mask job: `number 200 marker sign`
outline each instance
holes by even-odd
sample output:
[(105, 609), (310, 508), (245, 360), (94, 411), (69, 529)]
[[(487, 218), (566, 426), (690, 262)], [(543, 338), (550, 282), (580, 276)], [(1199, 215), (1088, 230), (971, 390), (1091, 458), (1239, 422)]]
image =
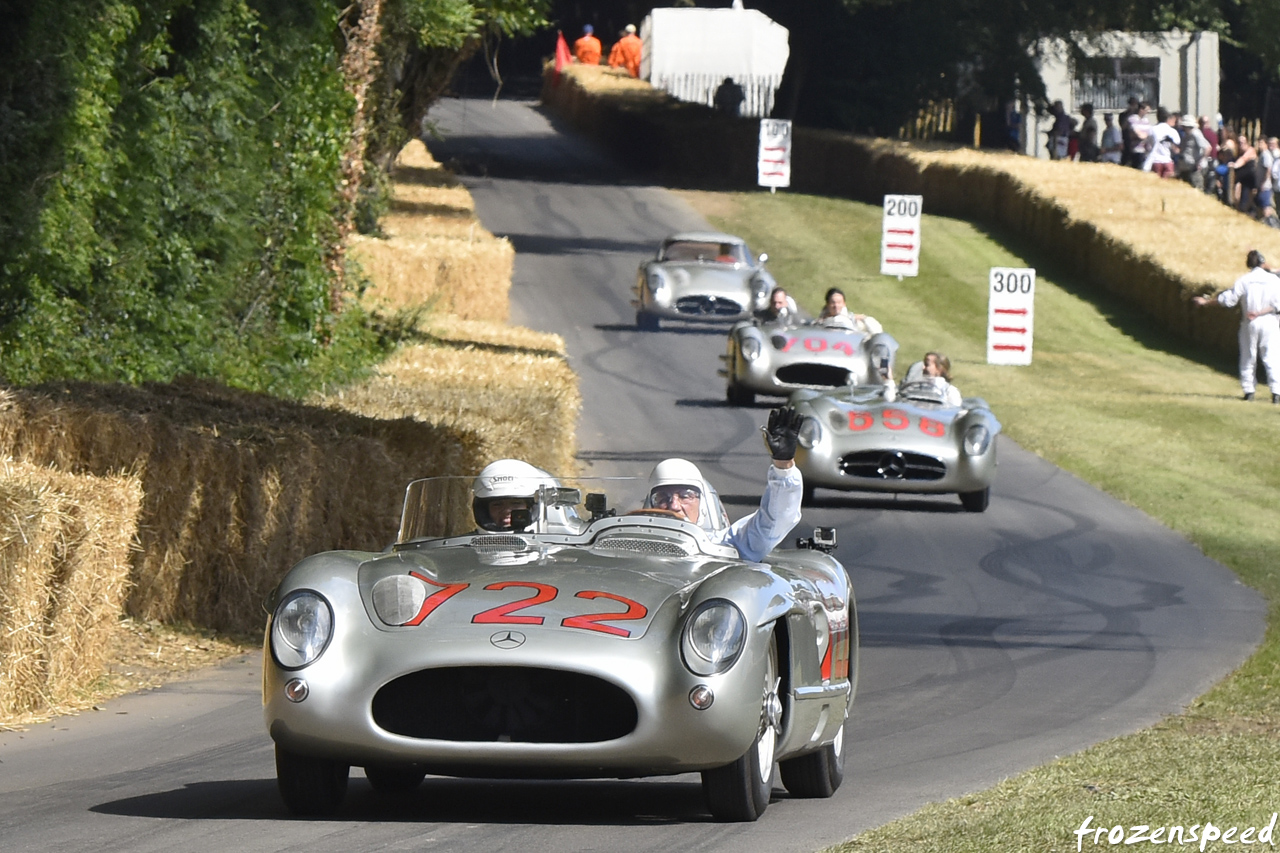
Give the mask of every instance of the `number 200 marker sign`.
[(914, 277), (918, 275), (921, 232), (922, 197), (917, 195), (885, 195), (884, 200), (882, 237), (881, 274)]
[(987, 343), (987, 363), (1002, 365), (1029, 365), (1032, 361), (1032, 350), (1035, 282), (1036, 274), (1034, 269), (992, 268), (990, 272), (989, 313)]

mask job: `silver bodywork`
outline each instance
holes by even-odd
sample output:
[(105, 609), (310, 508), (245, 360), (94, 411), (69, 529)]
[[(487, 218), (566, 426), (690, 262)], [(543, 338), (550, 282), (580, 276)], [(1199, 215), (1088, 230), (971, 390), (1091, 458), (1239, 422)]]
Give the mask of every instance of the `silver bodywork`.
[[(959, 407), (945, 404), (942, 393), (929, 383), (907, 385), (900, 390), (890, 386), (859, 386), (828, 393), (804, 391), (794, 393), (789, 401), (807, 420), (795, 460), (803, 474), (808, 498), (814, 488), (905, 493), (957, 493), (969, 511), (983, 511), (996, 470), (996, 436), (1002, 427), (982, 398), (966, 398)], [(985, 434), (985, 441), (974, 447), (974, 441)]]
[[(641, 264), (638, 270), (632, 303), (636, 311), (637, 326), (644, 329), (657, 329), (661, 320), (734, 321), (746, 319), (767, 305), (769, 294), (777, 283), (764, 267), (765, 255), (755, 258), (740, 237), (714, 232), (675, 233), (663, 241), (654, 257)], [(729, 260), (718, 260), (720, 245), (730, 246)]]
[[(744, 563), (734, 549), (712, 543), (700, 527), (656, 513), (579, 519), (575, 513), (534, 516), (534, 532), (418, 537), (419, 502), (410, 489), (400, 543), (385, 553), (330, 551), (305, 559), (288, 573), (273, 596), (277, 605), (304, 589), (322, 596), (332, 610), (332, 636), (316, 661), (296, 670), (279, 665), (270, 624), (264, 649), (264, 714), (270, 736), (290, 753), (362, 766), (412, 764), (438, 774), (535, 777), (626, 777), (703, 770), (733, 763), (751, 747), (765, 711), (760, 685), (772, 636), (777, 638), (782, 676), (776, 692), (782, 708), (778, 761), (831, 745), (840, 733), (855, 691), (857, 672), (857, 622), (850, 581), (839, 561), (817, 550), (777, 550), (763, 563)], [(731, 602), (746, 619), (746, 641), (736, 661), (719, 675), (698, 675), (686, 664), (681, 642), (686, 623), (699, 606), (713, 598)], [(700, 684), (714, 692), (710, 707), (698, 711), (689, 697)], [(302, 702), (285, 697), (290, 680), (307, 683)], [(445, 509), (437, 520), (454, 527), (460, 514)], [(403, 590), (422, 584), (405, 611)]]
[(734, 326), (730, 332), (720, 374), (726, 378), (726, 397), (733, 404), (750, 405), (756, 394), (784, 396), (801, 389), (829, 390), (881, 381), (881, 376), (892, 376), (898, 344), (892, 336), (884, 332), (874, 334), (843, 328), (810, 323), (779, 324), (744, 322)]

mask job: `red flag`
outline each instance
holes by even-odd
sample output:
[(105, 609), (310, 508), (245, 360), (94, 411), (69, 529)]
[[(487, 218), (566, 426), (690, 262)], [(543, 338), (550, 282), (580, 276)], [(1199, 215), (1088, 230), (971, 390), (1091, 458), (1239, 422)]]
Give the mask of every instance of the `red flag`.
[(571, 54), (570, 49), (563, 35), (562, 31), (558, 31), (555, 53), (555, 80), (558, 82), (561, 71), (567, 65), (571, 63)]

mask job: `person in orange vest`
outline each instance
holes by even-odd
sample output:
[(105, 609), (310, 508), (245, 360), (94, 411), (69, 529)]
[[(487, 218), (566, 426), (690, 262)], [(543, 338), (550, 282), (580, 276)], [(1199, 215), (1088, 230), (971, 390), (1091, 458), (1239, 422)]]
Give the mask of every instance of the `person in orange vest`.
[(599, 65), (602, 55), (602, 44), (593, 34), (594, 29), (592, 25), (588, 24), (583, 27), (583, 36), (576, 40), (574, 48), (576, 58), (580, 63), (588, 65)]
[(639, 77), (642, 54), (642, 41), (636, 34), (636, 26), (629, 23), (625, 28), (623, 37), (615, 44), (611, 51), (608, 63), (610, 67), (624, 67), (632, 77)]

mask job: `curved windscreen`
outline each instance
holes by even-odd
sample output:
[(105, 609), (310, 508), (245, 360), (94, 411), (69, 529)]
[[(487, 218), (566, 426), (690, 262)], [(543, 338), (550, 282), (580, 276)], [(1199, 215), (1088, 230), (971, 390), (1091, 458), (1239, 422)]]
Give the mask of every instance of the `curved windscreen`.
[[(642, 478), (551, 478), (556, 485), (541, 485), (531, 490), (520, 514), (513, 515), (503, 532), (576, 535), (584, 532), (592, 520), (623, 514), (642, 508), (648, 481)], [(478, 532), (480, 525), (475, 515), (473, 485), (474, 477), (437, 477), (413, 481), (407, 486), (397, 544)], [(485, 529), (496, 532), (492, 526)]]

